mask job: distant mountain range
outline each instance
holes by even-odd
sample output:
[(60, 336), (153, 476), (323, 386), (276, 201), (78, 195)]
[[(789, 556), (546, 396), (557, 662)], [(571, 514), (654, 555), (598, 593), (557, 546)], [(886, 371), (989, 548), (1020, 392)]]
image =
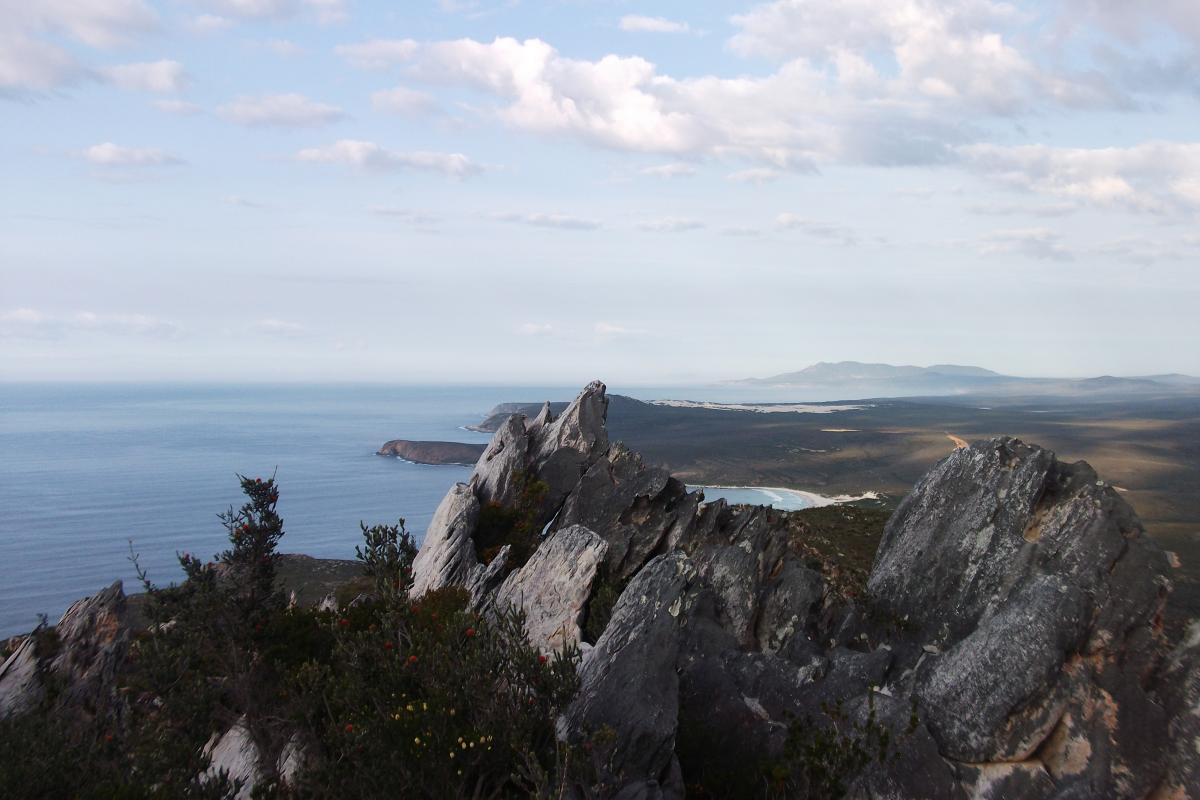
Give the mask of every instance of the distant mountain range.
[(1200, 393), (1200, 378), (1181, 374), (1124, 377), (1104, 376), (1083, 379), (1063, 378), (1029, 378), (1006, 375), (980, 367), (948, 364), (939, 364), (926, 367), (844, 361), (818, 363), (804, 369), (763, 378), (753, 378), (730, 382), (738, 385), (809, 390), (827, 397), (831, 392), (842, 398), (969, 395), (973, 396), (1095, 398), (1131, 396), (1177, 396), (1182, 393)]

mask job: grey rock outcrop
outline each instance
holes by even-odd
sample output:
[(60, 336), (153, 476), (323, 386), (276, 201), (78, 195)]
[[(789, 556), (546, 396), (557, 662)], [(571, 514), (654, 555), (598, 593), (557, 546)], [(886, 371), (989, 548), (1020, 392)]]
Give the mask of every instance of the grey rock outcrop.
[(686, 555), (677, 552), (654, 559), (633, 579), (618, 601), (609, 624), (582, 665), (580, 693), (565, 714), (568, 735), (576, 739), (611, 730), (601, 756), (605, 768), (621, 788), (672, 783), (679, 686), (676, 664), (683, 637), (683, 626), (694, 598), (688, 591), (700, 576)]
[(524, 566), (508, 575), (495, 594), (494, 607), (501, 610), (512, 605), (526, 612), (526, 632), (531, 643), (543, 653), (557, 652), (580, 643), (580, 626), (596, 575), (607, 550), (607, 544), (595, 533), (582, 526), (575, 525), (555, 533), (545, 540)]
[[(887, 526), (868, 584), (876, 609), (906, 621), (921, 642), (932, 645), (917, 670), (915, 692), (943, 755), (964, 763), (1020, 762), (1037, 757), (1058, 794), (1070, 789), (1131, 797), (1142, 796), (1152, 785), (1165, 735), (1161, 709), (1143, 685), (1161, 636), (1160, 617), (1168, 589), (1166, 555), (1147, 536), (1129, 506), (1085, 464), (1062, 464), (1050, 452), (1008, 438), (960, 449), (936, 466), (903, 502)], [(1037, 772), (1019, 779), (1035, 786), (1046, 783)], [(1089, 752), (1085, 763), (1073, 753)], [(984, 769), (987, 782), (999, 779)]]
[[(119, 703), (116, 694), (116, 674), (127, 654), (130, 632), (125, 617), (126, 601), (121, 582), (117, 581), (96, 595), (81, 599), (72, 604), (52, 629), (37, 632), (25, 639), (0, 669), (0, 717), (25, 712), (39, 704), (45, 696), (46, 683), (51, 680), (60, 688), (53, 699), (56, 707), (67, 707), (89, 717), (116, 713)], [(44, 642), (45, 652), (40, 652), (39, 642)]]
[(564, 411), (560, 417), (553, 419), (548, 403), (532, 422), (517, 413), (505, 419), (480, 457), (469, 482), (455, 485), (442, 501), (431, 522), (414, 565), (411, 595), (417, 597), (432, 589), (455, 585), (468, 589), (477, 608), (486, 605), (511, 567), (507, 550), (503, 550), (486, 565), (477, 559), (473, 537), (482, 507), (491, 504), (510, 508), (518, 503), (529, 480), (542, 481), (547, 487), (542, 515), (547, 523), (589, 466), (609, 448), (604, 420), (607, 404), (604, 384), (597, 381), (589, 385)]
[(466, 585), (483, 567), (476, 558), (472, 536), (478, 521), (480, 505), (471, 487), (464, 483), (457, 483), (439, 505), (427, 529), (425, 538), (413, 565), (413, 584), (410, 591), (412, 596), (419, 597), (428, 591), (450, 585)]
[[(511, 415), (501, 424), (469, 483), (456, 486), (441, 508), (418, 558), (416, 593), (451, 583), (469, 588), (478, 605), (515, 602), (528, 613), (530, 634), (541, 648), (573, 641), (598, 585), (623, 587), (607, 625), (581, 664), (581, 690), (561, 721), (561, 733), (577, 741), (604, 729), (611, 733), (599, 754), (608, 781), (601, 797), (676, 797), (684, 780), (735, 775), (782, 754), (789, 731), (801, 720), (812, 729), (888, 730), (890, 757), (867, 765), (851, 780), (853, 796), (901, 798), (1020, 797), (1187, 797), (1200, 768), (1195, 744), (1200, 732), (1200, 643), (1179, 648), (1165, 667), (1161, 613), (1168, 591), (1168, 561), (1125, 502), (1085, 464), (1062, 464), (1047, 450), (1005, 438), (958, 449), (923, 477), (889, 522), (869, 577), (866, 600), (842, 594), (794, 551), (785, 513), (711, 502), (619, 444), (608, 446), (603, 384), (592, 384), (556, 420), (546, 405), (533, 420)], [(515, 502), (530, 479), (548, 484), (542, 519), (549, 531), (525, 566), (509, 565), (507, 549), (485, 567), (477, 562), (471, 537), (482, 504)]]
[(1161, 683), (1163, 704), (1171, 713), (1168, 725), (1169, 746), (1166, 756), (1166, 770), (1162, 781), (1153, 794), (1154, 800), (1183, 800), (1200, 794), (1200, 621), (1195, 621), (1188, 629), (1183, 640), (1170, 655)]
[(250, 800), (255, 788), (265, 777), (261, 766), (259, 749), (246, 726), (244, 719), (240, 719), (222, 734), (214, 734), (204, 748), (203, 753), (209, 760), (209, 765), (197, 779), (202, 785), (223, 777), (237, 787), (229, 800)]
[(44, 688), (41, 681), (35, 636), (25, 637), (25, 639), (0, 667), (0, 719), (29, 711), (37, 705), (44, 696)]

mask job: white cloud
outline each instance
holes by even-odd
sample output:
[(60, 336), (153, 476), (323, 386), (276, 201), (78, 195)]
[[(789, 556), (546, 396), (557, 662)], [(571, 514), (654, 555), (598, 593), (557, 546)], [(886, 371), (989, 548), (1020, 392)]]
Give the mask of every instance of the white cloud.
[(56, 338), (72, 332), (86, 331), (90, 334), (102, 334), (160, 339), (177, 339), (184, 332), (178, 324), (149, 315), (141, 314), (80, 312), (71, 314), (52, 314), (29, 308), (18, 308), (0, 314), (0, 336), (27, 338)]
[(345, 0), (197, 0), (197, 2), (217, 13), (245, 19), (270, 20), (279, 20), (294, 17), (303, 13), (311, 13), (322, 23), (340, 22), (347, 17)]
[(436, 109), (436, 103), (430, 94), (401, 86), (392, 89), (376, 91), (371, 96), (372, 105), (375, 110), (404, 114), (426, 113)]
[(704, 222), (693, 219), (677, 217), (666, 217), (661, 219), (649, 220), (637, 224), (637, 228), (642, 231), (664, 233), (677, 233), (698, 230), (706, 227)]
[(160, 149), (124, 147), (110, 142), (89, 146), (83, 153), (83, 157), (92, 164), (105, 167), (147, 167), (171, 165), (182, 163), (181, 159)]
[(102, 68), (98, 71), (108, 82), (123, 89), (135, 91), (145, 91), (159, 93), (171, 93), (181, 91), (188, 84), (188, 77), (182, 64), (177, 61), (166, 59), (153, 62), (134, 63)]
[(377, 39), (357, 44), (335, 46), (335, 53), (359, 68), (370, 69), (382, 69), (397, 63), (407, 61), (417, 53), (420, 46), (415, 40), (409, 39), (392, 40)]
[[(739, 31), (729, 42), (736, 53), (785, 61), (800, 59), (831, 65), (847, 89), (894, 100), (919, 100), (939, 105), (957, 104), (1006, 115), (1024, 110), (1037, 100), (1072, 106), (1121, 103), (1111, 88), (1094, 76), (1081, 77), (1045, 71), (1019, 50), (1005, 33), (1023, 18), (1012, 5), (991, 0), (774, 0), (731, 19)], [(875, 64), (894, 62), (895, 74), (881, 72)]]
[(722, 235), (738, 237), (755, 237), (761, 235), (761, 230), (757, 228), (749, 226), (726, 226), (721, 228), (720, 232)]
[(492, 215), (495, 220), (521, 223), (537, 227), (554, 228), (566, 230), (594, 230), (600, 228), (603, 224), (598, 220), (553, 213), (522, 213), (505, 212)]
[(0, 14), (6, 30), (16, 32), (62, 34), (80, 43), (97, 48), (109, 48), (125, 44), (159, 28), (159, 17), (150, 5), (142, 0), (38, 0), (32, 3), (27, 0), (0, 0)]
[(234, 25), (233, 21), (225, 17), (211, 14), (202, 14), (194, 17), (188, 22), (188, 26), (193, 32), (204, 35), (229, 29)]
[(273, 318), (265, 318), (256, 322), (254, 326), (255, 330), (265, 335), (292, 338), (302, 335), (306, 332), (305, 326), (294, 322)]
[(236, 123), (252, 126), (313, 127), (331, 123), (345, 117), (341, 109), (335, 106), (314, 101), (298, 93), (256, 96), (240, 96), (231, 103), (218, 107), (217, 112), (223, 118)]
[(713, 76), (679, 79), (663, 74), (644, 57), (608, 55), (595, 61), (566, 58), (543, 40), (499, 38), (487, 43), (468, 39), (427, 43), (410, 40), (380, 40), (339, 47), (338, 52), (358, 66), (378, 67), (405, 62), (410, 77), (436, 84), (468, 87), (494, 97), (497, 103), (475, 105), (477, 112), (521, 131), (573, 137), (604, 148), (692, 157), (740, 158), (778, 169), (810, 171), (823, 162), (906, 164), (946, 160), (950, 155), (946, 143), (966, 141), (965, 123), (929, 113), (925, 103), (884, 101), (835, 92), (827, 73), (801, 60), (791, 61), (769, 76), (729, 78)]
[(263, 47), (278, 56), (286, 58), (298, 57), (305, 54), (306, 50), (301, 46), (287, 39), (271, 39), (262, 43)]
[(594, 324), (593, 330), (596, 335), (602, 338), (607, 338), (627, 336), (645, 335), (647, 331), (643, 329), (630, 327), (623, 325), (601, 321)]
[(1058, 217), (1070, 215), (1078, 211), (1079, 207), (1076, 203), (1068, 202), (1055, 202), (1034, 204), (1028, 203), (980, 203), (967, 206), (967, 210), (971, 213), (988, 216), (1023, 216), (1046, 217)]
[(43, 92), (95, 77), (60, 41), (64, 39), (95, 48), (109, 48), (127, 44), (159, 27), (159, 15), (143, 0), (0, 0), (0, 92)]
[(626, 15), (621, 18), (619, 24), (620, 29), (627, 32), (676, 33), (686, 33), (690, 31), (690, 27), (687, 23), (674, 21), (660, 17), (655, 17), (636, 15)]
[(409, 209), (381, 206), (374, 206), (367, 209), (374, 215), (399, 219), (417, 226), (431, 225), (441, 222), (441, 218), (435, 214), (428, 212)]
[(554, 330), (552, 325), (548, 323), (537, 323), (527, 322), (518, 326), (517, 330), (521, 335), (528, 336), (547, 336), (552, 335)]
[(256, 209), (263, 209), (267, 207), (265, 204), (237, 195), (230, 195), (221, 199), (225, 204), (243, 208)]
[(645, 175), (665, 178), (684, 177), (689, 177), (695, 175), (697, 171), (695, 167), (689, 164), (678, 162), (673, 162), (644, 168), (640, 170), (640, 174)]
[(1200, 210), (1200, 143), (1146, 142), (1129, 147), (1087, 148), (1066, 148), (1043, 145), (1009, 146), (979, 144), (963, 147), (959, 151), (967, 166), (985, 176), (1010, 187), (1061, 198), (1074, 202), (1154, 213)]
[(768, 168), (752, 168), (738, 171), (737, 171), (726, 176), (728, 180), (735, 182), (746, 183), (751, 183), (760, 185), (777, 180), (781, 176), (781, 172), (777, 170)]
[(159, 110), (163, 112), (183, 116), (194, 115), (202, 112), (203, 109), (197, 104), (186, 101), (175, 99), (163, 99), (154, 102), (154, 106)]
[(40, 40), (8, 31), (0, 33), (0, 97), (4, 91), (47, 91), (76, 81), (86, 75), (86, 70), (64, 49)]
[(46, 319), (45, 315), (35, 309), (25, 308), (17, 308), (0, 314), (0, 321), (9, 322), (14, 322), (30, 324), (37, 324), (42, 322)]
[(438, 172), (454, 177), (466, 177), (480, 173), (484, 170), (463, 154), (425, 151), (390, 151), (373, 142), (354, 140), (340, 140), (326, 147), (302, 149), (296, 156), (297, 160), (309, 162), (343, 164), (367, 171), (390, 171), (409, 169)]
[(1017, 254), (1040, 260), (1074, 261), (1074, 254), (1063, 244), (1061, 235), (1054, 231), (1046, 228), (1026, 228), (996, 231), (984, 237), (980, 245), (980, 252), (985, 255), (1010, 254)]
[(813, 220), (794, 213), (787, 212), (778, 214), (775, 220), (775, 227), (781, 230), (799, 230), (816, 238), (839, 242), (844, 245), (850, 246), (858, 243), (859, 237), (855, 231), (847, 227), (835, 224)]

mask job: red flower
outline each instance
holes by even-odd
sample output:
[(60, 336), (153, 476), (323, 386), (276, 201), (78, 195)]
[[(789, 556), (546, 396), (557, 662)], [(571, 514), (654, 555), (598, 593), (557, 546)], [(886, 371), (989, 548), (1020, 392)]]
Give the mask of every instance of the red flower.
[(339, 625), (343, 627), (348, 627), (351, 621), (346, 618), (341, 618), (338, 622)]
[(544, 655), (539, 654), (538, 659), (539, 664), (546, 664), (548, 660), (548, 658)]
[(344, 730), (347, 734), (353, 733), (354, 729), (353, 724), (348, 723), (344, 726)]
[(467, 637), (474, 637), (476, 633), (474, 627), (468, 627), (465, 632)]
[(386, 641), (383, 646), (384, 646), (384, 649), (389, 651), (393, 649), (394, 647), (393, 643), (390, 641)]
[(104, 741), (107, 742), (111, 742), (113, 739), (113, 735), (110, 733), (106, 733), (104, 737)]
[(415, 655), (410, 655), (408, 659), (408, 663), (411, 664), (416, 664), (418, 661), (418, 657)]

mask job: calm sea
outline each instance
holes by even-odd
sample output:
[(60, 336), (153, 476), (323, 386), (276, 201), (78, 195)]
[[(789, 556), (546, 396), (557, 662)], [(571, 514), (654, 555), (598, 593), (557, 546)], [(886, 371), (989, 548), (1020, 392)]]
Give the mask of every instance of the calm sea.
[(122, 577), (133, 591), (136, 577), (128, 560), (130, 540), (153, 581), (164, 584), (180, 577), (175, 553), (216, 554), (227, 542), (216, 515), (241, 500), (235, 473), (257, 476), (276, 474), (281, 488), (279, 507), (287, 528), (280, 550), (351, 559), (360, 536), (358, 523), (392, 522), (402, 517), (419, 537), (448, 487), (470, 475), (466, 467), (416, 465), (373, 454), (386, 439), (401, 438), (486, 442), (489, 436), (462, 430), (500, 401), (570, 398), (577, 389), (479, 387), (443, 388), (356, 386), (50, 386), (4, 385), (0, 387), (0, 636), (30, 629), (41, 611), (55, 620), (71, 601)]
[[(0, 385), (0, 637), (31, 629), (41, 612), (55, 619), (72, 601), (122, 578), (128, 591), (139, 589), (129, 557), (130, 542), (155, 583), (165, 584), (181, 577), (175, 553), (217, 554), (228, 542), (216, 514), (242, 502), (235, 475), (276, 476), (281, 488), (279, 507), (286, 529), (281, 551), (350, 559), (360, 539), (358, 523), (392, 522), (402, 517), (419, 540), (447, 488), (470, 475), (467, 467), (417, 465), (373, 455), (382, 442), (392, 438), (486, 442), (490, 436), (463, 430), (500, 401), (570, 400), (579, 388), (508, 387)], [(701, 395), (676, 389), (623, 391), (642, 399)], [(770, 496), (731, 490), (741, 502), (772, 502)], [(722, 492), (707, 490), (710, 500)]]

